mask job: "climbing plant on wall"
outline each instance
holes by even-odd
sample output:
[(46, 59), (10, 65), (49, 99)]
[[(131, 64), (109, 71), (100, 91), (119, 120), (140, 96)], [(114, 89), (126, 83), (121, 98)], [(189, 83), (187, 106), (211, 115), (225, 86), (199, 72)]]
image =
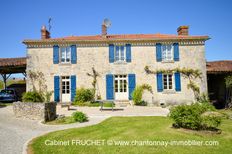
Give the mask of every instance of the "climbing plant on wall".
[(46, 80), (45, 77), (43, 73), (39, 71), (33, 71), (29, 70), (27, 74), (28, 78), (29, 80), (30, 78), (30, 81), (33, 87), (33, 92), (37, 92), (42, 95), (43, 98), (44, 96), (44, 101), (46, 102), (50, 102), (50, 101), (53, 91), (48, 91), (47, 89), (47, 85), (45, 84)]
[(93, 78), (92, 84), (93, 88), (94, 95), (97, 99), (101, 99), (101, 97), (99, 93), (96, 94), (97, 88), (97, 77), (99, 77), (100, 76), (98, 72), (96, 71), (94, 67), (92, 67), (92, 73), (87, 73), (87, 75)]
[(195, 82), (196, 79), (202, 79), (202, 73), (201, 71), (197, 69), (185, 68), (186, 67), (182, 68), (166, 69), (151, 70), (149, 66), (145, 66), (145, 68), (144, 69), (147, 74), (151, 74), (164, 73), (172, 73), (177, 72), (181, 73), (184, 78), (188, 79), (189, 83), (187, 84), (187, 88), (192, 90), (194, 94), (195, 99), (198, 99), (200, 96), (200, 89)]

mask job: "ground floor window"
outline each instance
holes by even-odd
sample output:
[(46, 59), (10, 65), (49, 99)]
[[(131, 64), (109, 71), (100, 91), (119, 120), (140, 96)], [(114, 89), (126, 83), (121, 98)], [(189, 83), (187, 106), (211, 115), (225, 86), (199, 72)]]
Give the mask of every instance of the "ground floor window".
[(115, 83), (114, 88), (115, 86), (115, 92), (127, 92), (127, 80), (126, 75), (115, 75)]
[(173, 88), (173, 74), (163, 74), (163, 84), (164, 90), (172, 90)]
[(62, 95), (61, 96), (62, 102), (70, 102), (71, 95), (70, 94), (70, 76), (62, 76), (61, 79), (61, 91)]
[(115, 99), (120, 100), (124, 100), (128, 99), (128, 88), (127, 83), (128, 85), (127, 80), (127, 75), (115, 75), (114, 78), (114, 85)]
[(69, 94), (70, 92), (70, 77), (68, 76), (62, 76), (62, 94)]

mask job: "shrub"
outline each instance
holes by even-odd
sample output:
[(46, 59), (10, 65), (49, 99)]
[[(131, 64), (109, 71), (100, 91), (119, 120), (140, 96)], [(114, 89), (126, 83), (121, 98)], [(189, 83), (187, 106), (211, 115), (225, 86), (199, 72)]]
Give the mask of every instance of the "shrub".
[(136, 87), (132, 94), (132, 100), (133, 100), (135, 105), (137, 105), (141, 104), (142, 100), (142, 95), (143, 91), (142, 87), (138, 87), (140, 86)]
[(147, 105), (147, 104), (146, 102), (142, 100), (142, 97), (144, 90), (148, 90), (151, 94), (152, 92), (152, 88), (151, 86), (147, 84), (142, 84), (144, 85), (138, 86), (136, 87), (132, 94), (132, 100), (133, 100), (135, 105)]
[(34, 91), (30, 91), (25, 93), (24, 93), (22, 98), (23, 102), (44, 102), (44, 98), (42, 94), (38, 92)]
[(53, 94), (53, 91), (47, 91), (43, 94), (44, 96), (45, 103), (46, 102), (50, 102), (52, 94)]
[(221, 123), (223, 115), (217, 112), (206, 112), (201, 115), (202, 121), (202, 128), (205, 129), (211, 129), (213, 130), (218, 127)]
[(94, 97), (94, 91), (92, 89), (88, 89), (80, 88), (81, 89), (77, 89), (76, 94), (74, 101), (74, 104), (78, 105), (82, 105), (84, 102), (93, 101)]
[(76, 112), (72, 113), (72, 116), (75, 121), (79, 122), (83, 122), (88, 121), (88, 118), (84, 113), (80, 112)]
[(203, 104), (196, 102), (198, 103), (196, 103), (189, 105), (181, 105), (171, 108), (170, 114), (169, 115), (174, 121), (173, 127), (179, 127), (191, 129), (195, 130), (206, 129), (210, 129), (218, 127), (221, 121), (221, 117), (220, 117), (205, 115), (203, 114), (209, 111), (215, 111), (215, 108), (211, 105), (208, 103), (201, 103)]
[(200, 103), (204, 103), (208, 104), (210, 101), (208, 95), (206, 93), (202, 93), (197, 99), (198, 102)]

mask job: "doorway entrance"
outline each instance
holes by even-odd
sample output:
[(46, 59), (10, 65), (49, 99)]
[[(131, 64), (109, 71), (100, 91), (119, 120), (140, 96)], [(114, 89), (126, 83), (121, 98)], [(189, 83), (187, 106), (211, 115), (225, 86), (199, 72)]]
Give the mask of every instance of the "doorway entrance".
[(70, 77), (68, 76), (62, 76), (61, 85), (61, 91), (62, 95), (61, 93), (62, 102), (70, 102), (71, 101), (70, 86)]
[(127, 75), (115, 75), (114, 78), (114, 85), (115, 99), (118, 100), (128, 100), (128, 84)]

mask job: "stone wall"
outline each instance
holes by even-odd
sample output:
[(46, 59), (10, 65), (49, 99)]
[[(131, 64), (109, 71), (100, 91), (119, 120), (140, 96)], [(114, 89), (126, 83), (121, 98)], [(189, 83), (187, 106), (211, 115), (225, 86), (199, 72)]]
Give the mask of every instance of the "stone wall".
[(49, 121), (54, 120), (56, 117), (56, 103), (43, 103), (19, 102), (14, 102), (13, 105), (13, 111), (15, 116), (18, 117), (26, 118), (34, 120), (38, 120)]
[[(178, 104), (184, 102), (190, 102), (195, 99), (192, 90), (187, 88), (188, 80), (183, 77), (181, 79), (181, 92), (157, 92), (157, 80), (155, 75), (147, 75), (143, 68), (146, 66), (150, 66), (150, 69), (154, 70), (159, 69), (171, 69), (179, 67), (180, 68), (187, 67), (185, 68), (199, 69), (203, 74), (202, 80), (196, 80), (201, 92), (207, 92), (206, 71), (205, 49), (204, 44), (182, 44), (180, 43), (179, 47), (180, 57), (180, 61), (176, 62), (166, 63), (168, 62), (156, 62), (156, 49), (155, 45), (132, 45), (131, 50), (131, 56), (132, 60), (131, 63), (125, 63), (121, 64), (113, 63), (109, 63), (109, 48), (107, 45), (103, 46), (97, 46), (92, 45), (82, 46), (79, 43), (77, 46), (77, 64), (53, 64), (53, 50), (52, 46), (48, 47), (28, 48), (27, 51), (28, 58), (27, 61), (27, 71), (31, 70), (36, 71), (40, 71), (44, 73), (46, 79), (46, 83), (49, 91), (54, 91), (54, 75), (65, 76), (76, 75), (77, 79), (77, 88), (83, 87), (90, 88), (92, 87), (92, 77), (87, 76), (86, 73), (92, 73), (92, 66), (100, 75), (97, 79), (97, 88), (99, 89), (102, 99), (106, 99), (106, 83), (105, 79), (107, 74), (136, 74), (136, 84), (139, 85), (143, 84), (147, 84), (152, 85), (153, 95), (145, 95), (147, 96), (146, 100), (150, 100), (154, 104), (159, 104), (158, 102), (162, 101), (173, 102), (173, 104)], [(29, 80), (27, 80), (27, 91), (31, 90), (32, 86)]]

